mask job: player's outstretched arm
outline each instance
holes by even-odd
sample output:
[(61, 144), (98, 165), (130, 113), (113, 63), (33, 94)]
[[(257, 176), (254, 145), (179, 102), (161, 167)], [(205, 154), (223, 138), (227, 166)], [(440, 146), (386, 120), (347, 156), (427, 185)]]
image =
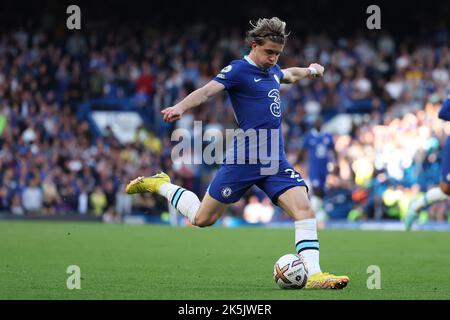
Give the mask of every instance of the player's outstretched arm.
[(202, 87), (194, 91), (177, 104), (171, 107), (166, 108), (161, 111), (164, 121), (171, 122), (179, 120), (185, 111), (198, 106), (203, 103), (207, 101), (208, 99), (224, 89), (225, 87), (224, 85), (214, 80), (212, 80)]
[(311, 75), (314, 76), (318, 76), (322, 77), (324, 72), (324, 67), (319, 64), (315, 63), (313, 63), (307, 68), (293, 67), (285, 69), (282, 70), (283, 74), (283, 78), (281, 82), (284, 83), (295, 83), (300, 80), (306, 77)]

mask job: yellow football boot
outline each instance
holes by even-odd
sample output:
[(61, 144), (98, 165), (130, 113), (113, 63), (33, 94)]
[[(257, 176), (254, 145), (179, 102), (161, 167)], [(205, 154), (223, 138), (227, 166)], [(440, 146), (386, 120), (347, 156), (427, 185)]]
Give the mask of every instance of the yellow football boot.
[(346, 287), (350, 280), (348, 276), (338, 276), (328, 273), (323, 272), (319, 272), (309, 276), (308, 277), (307, 283), (305, 287), (307, 289), (342, 289)]
[(157, 174), (150, 177), (139, 177), (129, 182), (124, 191), (129, 194), (141, 193), (152, 192), (158, 192), (160, 186), (164, 183), (170, 183), (170, 177), (163, 172)]

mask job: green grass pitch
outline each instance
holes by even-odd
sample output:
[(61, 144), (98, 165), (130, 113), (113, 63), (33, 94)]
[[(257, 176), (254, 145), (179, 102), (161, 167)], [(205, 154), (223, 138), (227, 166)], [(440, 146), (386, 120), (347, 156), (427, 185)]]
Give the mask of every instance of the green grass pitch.
[[(272, 267), (277, 258), (286, 253), (292, 252), (294, 247), (294, 229), (239, 228), (231, 229), (214, 227), (205, 229), (147, 225), (110, 225), (89, 223), (33, 222), (1, 221), (0, 226), (0, 299), (162, 299), (166, 300), (179, 299), (236, 299), (240, 300), (297, 299), (450, 299), (450, 233), (436, 232), (389, 232), (367, 231), (319, 230), (321, 265), (324, 271), (348, 275), (351, 279), (349, 286), (342, 291), (318, 290), (282, 290), (277, 288), (272, 278)], [(68, 265), (78, 265), (81, 270), (81, 289), (67, 290), (66, 283), (69, 276), (66, 272)], [(369, 265), (378, 265), (381, 270), (381, 290), (368, 290), (367, 285)]]

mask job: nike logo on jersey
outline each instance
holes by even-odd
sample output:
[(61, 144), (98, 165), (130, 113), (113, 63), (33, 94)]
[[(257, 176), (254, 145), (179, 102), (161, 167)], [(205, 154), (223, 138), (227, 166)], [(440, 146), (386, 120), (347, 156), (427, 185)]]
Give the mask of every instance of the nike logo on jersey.
[(262, 78), (257, 79), (255, 78), (254, 77), (254, 82), (258, 82), (262, 80)]

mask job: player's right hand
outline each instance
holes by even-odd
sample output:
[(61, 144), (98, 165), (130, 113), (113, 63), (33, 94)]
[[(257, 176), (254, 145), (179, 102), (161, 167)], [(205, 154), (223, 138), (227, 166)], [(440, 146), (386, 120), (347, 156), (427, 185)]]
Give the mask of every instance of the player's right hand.
[(161, 112), (163, 116), (163, 120), (167, 122), (172, 122), (176, 121), (180, 119), (183, 113), (183, 112), (180, 107), (174, 106), (173, 107), (169, 107), (162, 110), (161, 111)]

